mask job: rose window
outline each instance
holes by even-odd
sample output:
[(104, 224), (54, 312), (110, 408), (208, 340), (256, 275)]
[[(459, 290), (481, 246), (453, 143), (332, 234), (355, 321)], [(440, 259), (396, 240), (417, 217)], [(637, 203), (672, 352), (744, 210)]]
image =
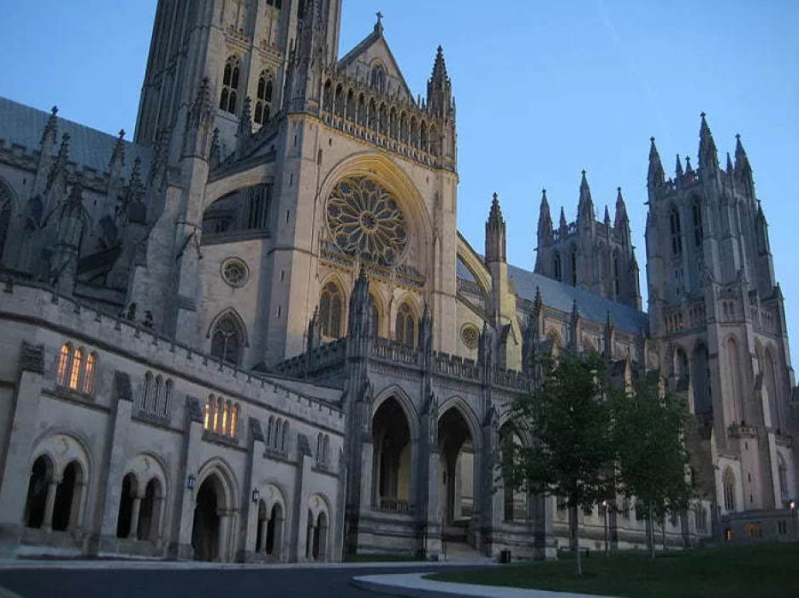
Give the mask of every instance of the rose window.
[(335, 244), (343, 251), (349, 255), (388, 266), (393, 265), (405, 249), (407, 242), (407, 231), (405, 219), (397, 201), (391, 193), (369, 178), (363, 177), (347, 177), (338, 183), (329, 196), (327, 206), (327, 220)]
[(234, 287), (241, 287), (245, 285), (249, 276), (248, 268), (244, 262), (236, 258), (230, 258), (223, 263), (222, 268), (222, 277), (228, 284)]

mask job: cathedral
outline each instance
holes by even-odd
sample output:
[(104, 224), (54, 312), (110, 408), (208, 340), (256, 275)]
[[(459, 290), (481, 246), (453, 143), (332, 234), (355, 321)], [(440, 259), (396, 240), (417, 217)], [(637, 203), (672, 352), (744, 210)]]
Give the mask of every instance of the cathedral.
[(385, 39), (381, 14), (369, 35), (340, 58), (341, 0), (159, 0), (133, 141), (102, 132), (0, 97), (0, 556), (111, 557), (256, 562), (338, 561), (351, 554), (406, 554), (429, 559), (495, 556), (508, 549), (515, 558), (554, 558), (563, 546), (630, 548), (645, 545), (648, 522), (624, 496), (577, 514), (579, 538), (569, 538), (569, 514), (557, 498), (504, 489), (499, 468), (501, 438), (526, 443), (507, 416), (511, 400), (539, 384), (531, 364), (534, 355), (594, 351), (604, 356), (618, 385), (648, 376), (685, 398), (692, 414), (686, 435), (696, 496), (689, 511), (654, 526), (666, 546), (795, 536), (799, 402), (790, 357), (783, 297), (775, 279), (766, 220), (741, 139), (723, 166), (704, 114), (695, 169), (687, 156), (667, 177), (653, 138), (648, 161), (646, 252), (648, 311), (644, 312), (627, 208), (620, 189), (613, 214), (598, 220), (585, 171), (579, 186), (577, 222), (554, 221), (545, 191), (541, 198), (534, 272), (507, 263), (505, 222), (498, 195), (487, 198), (484, 246), (475, 247), (457, 230), (458, 176), (456, 109), (443, 51), (438, 47), (425, 95), (414, 96)]

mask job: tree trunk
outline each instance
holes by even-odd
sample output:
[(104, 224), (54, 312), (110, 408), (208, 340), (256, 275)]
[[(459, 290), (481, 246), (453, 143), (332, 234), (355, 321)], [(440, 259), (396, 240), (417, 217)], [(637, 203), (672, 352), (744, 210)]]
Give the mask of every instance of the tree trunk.
[(570, 529), (572, 544), (575, 551), (576, 561), (576, 573), (578, 576), (582, 576), (581, 558), (578, 531), (578, 517), (577, 519), (578, 510), (578, 506), (570, 506)]
[(666, 543), (666, 533), (665, 528), (666, 522), (666, 518), (665, 513), (662, 520), (662, 541), (664, 554), (667, 550)]
[(655, 557), (655, 552), (654, 529), (654, 517), (653, 508), (650, 506), (648, 510), (649, 534), (649, 541), (651, 558), (654, 559)]

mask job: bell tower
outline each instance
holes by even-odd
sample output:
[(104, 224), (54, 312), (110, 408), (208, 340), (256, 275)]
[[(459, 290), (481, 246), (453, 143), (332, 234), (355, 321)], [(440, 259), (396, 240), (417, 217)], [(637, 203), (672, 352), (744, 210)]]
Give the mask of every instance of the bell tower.
[(215, 109), (215, 128), (219, 129), (219, 142), (222, 155), (227, 155), (235, 146), (235, 137), (246, 99), (250, 97), (254, 128), (258, 129), (277, 114), (283, 104), (287, 65), (312, 17), (317, 16), (325, 31), (317, 32), (325, 60), (334, 62), (338, 53), (341, 0), (159, 0), (141, 96), (135, 136), (136, 143), (153, 147), (162, 131), (171, 131), (170, 158), (176, 158), (182, 145), (182, 130), (188, 110), (204, 78), (209, 79), (211, 96)]

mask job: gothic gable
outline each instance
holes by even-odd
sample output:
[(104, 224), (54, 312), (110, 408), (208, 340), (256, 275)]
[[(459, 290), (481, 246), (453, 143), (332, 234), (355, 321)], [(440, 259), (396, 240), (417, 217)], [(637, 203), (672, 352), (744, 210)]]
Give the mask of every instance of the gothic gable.
[(347, 76), (379, 87), (383, 93), (394, 96), (398, 95), (409, 101), (413, 101), (413, 96), (397, 63), (383, 35), (382, 25), (378, 24), (373, 32), (341, 59), (338, 64), (338, 70), (345, 72)]

